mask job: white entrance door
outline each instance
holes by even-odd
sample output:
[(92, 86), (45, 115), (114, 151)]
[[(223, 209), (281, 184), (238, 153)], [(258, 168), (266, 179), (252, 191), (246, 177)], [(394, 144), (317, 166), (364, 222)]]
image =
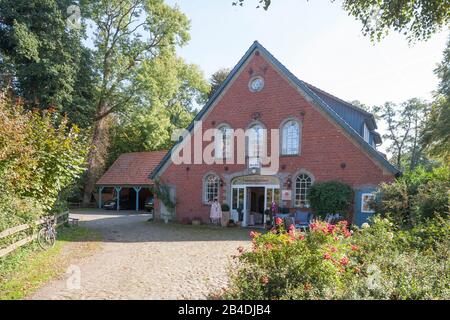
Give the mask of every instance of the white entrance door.
[(245, 217), (246, 205), (246, 193), (245, 186), (233, 186), (232, 189), (232, 196), (231, 194), (232, 203), (231, 207), (232, 213), (232, 217), (230, 217), (236, 221), (240, 220), (239, 219), (239, 210)]
[[(269, 208), (274, 200), (279, 205), (280, 197), (280, 189), (279, 185), (234, 185), (232, 188), (232, 192), (231, 196), (232, 202), (231, 210), (238, 212), (240, 207), (243, 217), (242, 222), (242, 226), (244, 227), (248, 226), (249, 221), (250, 207), (250, 195), (249, 188), (254, 187), (265, 188), (265, 196), (264, 207), (265, 209)], [(264, 214), (264, 223), (266, 223), (266, 218)]]

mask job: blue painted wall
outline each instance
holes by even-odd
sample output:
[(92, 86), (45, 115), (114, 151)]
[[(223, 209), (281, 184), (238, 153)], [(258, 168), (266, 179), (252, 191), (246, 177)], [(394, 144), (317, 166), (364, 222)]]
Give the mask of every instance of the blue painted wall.
[(375, 214), (376, 213), (369, 213), (363, 212), (361, 211), (362, 199), (362, 194), (367, 193), (372, 193), (376, 191), (376, 188), (372, 187), (365, 187), (367, 188), (363, 188), (356, 190), (355, 191), (355, 199), (354, 204), (355, 202), (354, 211), (354, 224), (355, 224), (360, 227), (363, 223), (369, 221), (367, 220)]

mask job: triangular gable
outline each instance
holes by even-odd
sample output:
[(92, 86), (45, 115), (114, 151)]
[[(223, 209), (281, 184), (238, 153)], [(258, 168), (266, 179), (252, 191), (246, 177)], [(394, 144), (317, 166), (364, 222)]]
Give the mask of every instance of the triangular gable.
[[(265, 48), (256, 40), (250, 47), (238, 63), (231, 71), (225, 80), (196, 116), (186, 130), (192, 132), (195, 121), (200, 121), (207, 112), (214, 104), (228, 86), (253, 54), (257, 50), (284, 76), (297, 87), (302, 95), (309, 101), (322, 110), (334, 121), (359, 145), (367, 152), (369, 156), (373, 159), (389, 172), (396, 175), (401, 172), (386, 160), (383, 156), (361, 137), (359, 133), (350, 125), (336, 112), (317, 94), (306, 83), (299, 79), (293, 74)], [(165, 156), (159, 164), (150, 175), (150, 179), (155, 179), (160, 172), (170, 159), (172, 151), (179, 142), (165, 155)]]

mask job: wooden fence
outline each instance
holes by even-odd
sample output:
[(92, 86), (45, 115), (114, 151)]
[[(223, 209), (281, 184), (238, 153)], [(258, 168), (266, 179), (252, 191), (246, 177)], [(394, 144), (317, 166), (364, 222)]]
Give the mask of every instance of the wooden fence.
[[(45, 219), (41, 219), (32, 224), (24, 224), (10, 228), (0, 232), (0, 239), (2, 239), (18, 233), (18, 232), (25, 231), (35, 225), (37, 226), (43, 224), (45, 221)], [(0, 250), (0, 259), (22, 246), (36, 239), (37, 237), (37, 233), (27, 236), (26, 237), (12, 244), (7, 247)], [(64, 212), (56, 215), (56, 225), (57, 227), (67, 222), (68, 220), (69, 212)]]

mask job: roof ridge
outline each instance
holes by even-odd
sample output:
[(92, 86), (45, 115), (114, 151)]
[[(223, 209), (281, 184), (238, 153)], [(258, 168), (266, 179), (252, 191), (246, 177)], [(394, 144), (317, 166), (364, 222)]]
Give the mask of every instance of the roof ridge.
[[(322, 108), (339, 124), (364, 147), (364, 148), (386, 168), (396, 174), (400, 171), (396, 168), (385, 159), (368, 143), (360, 135), (346, 120), (324, 101), (314, 90), (309, 87), (307, 83), (301, 80), (294, 74), (276, 58), (262, 45), (258, 41), (254, 41), (236, 65), (235, 65), (226, 78), (212, 96), (194, 118), (187, 128), (189, 132), (193, 129), (195, 121), (202, 118), (205, 113), (222, 93), (224, 89), (229, 83), (255, 50), (261, 50), (263, 54), (265, 54), (270, 62), (283, 73), (291, 81)], [(171, 152), (179, 142), (172, 147), (161, 161), (150, 174), (150, 178), (154, 179), (165, 163), (169, 160)], [(336, 97), (334, 98), (340, 100), (351, 106), (356, 107)], [(367, 114), (371, 115), (373, 121), (373, 115), (367, 112)], [(325, 94), (329, 94), (323, 91)], [(321, 91), (323, 90), (316, 88)]]
[(154, 150), (152, 151), (135, 151), (122, 153), (121, 155), (133, 154), (146, 153), (150, 153), (163, 152), (165, 153), (169, 151), (170, 150)]

